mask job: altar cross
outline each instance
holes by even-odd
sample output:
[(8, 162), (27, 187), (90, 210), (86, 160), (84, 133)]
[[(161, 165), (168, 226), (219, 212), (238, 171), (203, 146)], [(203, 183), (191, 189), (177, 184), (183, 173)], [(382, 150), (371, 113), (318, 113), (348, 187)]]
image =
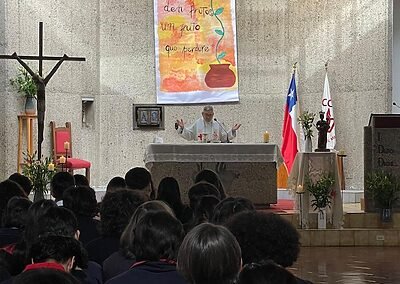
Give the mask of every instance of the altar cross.
[[(49, 56), (43, 56), (43, 22), (39, 22), (39, 52), (38, 56), (31, 56), (19, 55), (15, 52), (11, 55), (0, 55), (0, 59), (14, 59), (18, 61), (22, 66), (32, 77), (37, 87), (37, 105), (38, 127), (38, 142), (37, 146), (38, 156), (38, 160), (41, 159), (42, 154), (41, 147), (43, 140), (44, 125), (45, 113), (45, 88), (47, 84), (52, 77), (64, 61), (85, 61), (85, 57), (70, 57), (65, 54), (61, 57)], [(42, 74), (43, 64), (43, 60), (58, 61), (47, 76), (43, 78), (43, 72)], [(39, 65), (39, 69), (38, 73), (33, 72), (32, 69), (22, 60), (38, 60)]]

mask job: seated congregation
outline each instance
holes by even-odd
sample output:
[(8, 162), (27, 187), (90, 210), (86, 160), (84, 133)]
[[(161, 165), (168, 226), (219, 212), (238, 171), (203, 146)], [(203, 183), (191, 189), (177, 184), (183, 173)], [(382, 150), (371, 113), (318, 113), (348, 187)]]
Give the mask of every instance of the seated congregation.
[(174, 177), (165, 177), (156, 188), (153, 184), (151, 174), (144, 168), (137, 167), (128, 171), (124, 177), (114, 177), (108, 183), (105, 196), (98, 203), (95, 193), (84, 176), (61, 172), (55, 174), (50, 184), (52, 199), (44, 199), (33, 203), (28, 199), (31, 189), (31, 182), (24, 175), (14, 174), (0, 184), (0, 283), (105, 283), (110, 284), (143, 283), (242, 284), (271, 283), (312, 283), (298, 278), (287, 269), (296, 261), (300, 248), (299, 233), (291, 224), (278, 215), (256, 210), (252, 202), (242, 197), (227, 197), (218, 175), (210, 170), (203, 170), (197, 174), (188, 193), (188, 205), (182, 201), (179, 184)]

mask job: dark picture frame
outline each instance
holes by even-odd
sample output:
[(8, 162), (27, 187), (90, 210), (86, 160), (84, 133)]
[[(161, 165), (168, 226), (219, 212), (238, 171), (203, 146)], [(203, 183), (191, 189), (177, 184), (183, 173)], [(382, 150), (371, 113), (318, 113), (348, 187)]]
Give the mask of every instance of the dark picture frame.
[(156, 105), (133, 105), (133, 129), (149, 128), (153, 128), (164, 129), (164, 107)]

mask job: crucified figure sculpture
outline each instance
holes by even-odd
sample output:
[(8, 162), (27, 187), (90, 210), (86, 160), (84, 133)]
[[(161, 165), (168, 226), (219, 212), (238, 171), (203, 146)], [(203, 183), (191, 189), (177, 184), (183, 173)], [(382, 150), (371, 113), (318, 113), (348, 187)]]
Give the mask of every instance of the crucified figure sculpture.
[(11, 56), (19, 62), (22, 66), (32, 77), (37, 87), (37, 105), (38, 127), (38, 159), (42, 158), (41, 157), (41, 145), (43, 141), (44, 124), (45, 114), (45, 89), (47, 84), (52, 77), (56, 72), (61, 65), (69, 57), (65, 53), (61, 59), (60, 59), (47, 76), (44, 77), (44, 78), (37, 73), (33, 72), (31, 68), (14, 52)]
[[(43, 22), (39, 22), (39, 56), (22, 55), (18, 55), (15, 52), (11, 55), (0, 55), (0, 59), (14, 59), (18, 61), (23, 67), (32, 77), (37, 87), (37, 105), (38, 127), (38, 146), (37, 150), (38, 154), (39, 161), (42, 157), (41, 145), (43, 141), (44, 126), (45, 110), (45, 89), (47, 84), (52, 77), (64, 61), (85, 61), (85, 58), (81, 57), (72, 57), (65, 55), (61, 57), (49, 56), (43, 56)], [(57, 61), (56, 65), (53, 68), (47, 76), (43, 77), (42, 68), (44, 60), (48, 60)], [(38, 60), (39, 69), (38, 73), (33, 72), (32, 69), (22, 60)]]

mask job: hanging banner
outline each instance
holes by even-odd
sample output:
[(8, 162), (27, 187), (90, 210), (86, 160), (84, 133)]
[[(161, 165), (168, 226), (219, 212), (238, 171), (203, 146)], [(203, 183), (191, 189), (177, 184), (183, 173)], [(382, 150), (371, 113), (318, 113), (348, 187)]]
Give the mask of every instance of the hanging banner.
[(235, 0), (154, 0), (156, 73), (157, 93), (157, 103), (164, 104), (181, 104), (227, 102), (239, 101), (238, 90), (236, 33)]

